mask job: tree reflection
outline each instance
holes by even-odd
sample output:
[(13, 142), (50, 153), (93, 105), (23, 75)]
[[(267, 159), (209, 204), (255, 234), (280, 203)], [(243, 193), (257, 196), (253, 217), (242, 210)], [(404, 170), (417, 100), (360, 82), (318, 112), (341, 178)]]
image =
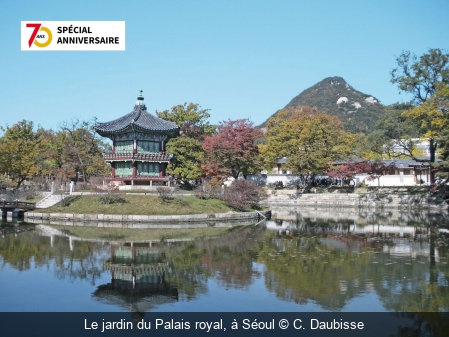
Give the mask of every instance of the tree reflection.
[[(20, 271), (36, 267), (47, 267), (58, 279), (85, 280), (94, 285), (105, 271), (111, 275), (111, 282), (97, 287), (99, 298), (106, 298), (114, 305), (135, 305), (137, 311), (148, 310), (168, 299), (172, 301), (197, 299), (208, 291), (207, 284), (210, 279), (214, 279), (224, 288), (250, 289), (256, 278), (264, 277), (266, 288), (282, 300), (303, 304), (313, 302), (323, 309), (337, 311), (345, 309), (350, 300), (368, 293), (376, 293), (385, 310), (400, 312), (426, 312), (449, 311), (449, 294), (448, 235), (432, 221), (417, 224), (413, 227), (400, 226), (389, 230), (380, 223), (389, 219), (385, 216), (364, 218), (365, 224), (357, 227), (354, 220), (304, 218), (273, 223), (274, 232), (258, 226), (237, 227), (218, 237), (197, 239), (190, 241), (145, 243), (140, 249), (138, 244), (93, 242), (76, 240), (67, 236), (42, 236), (35, 232), (26, 232), (16, 235), (6, 235), (0, 241), (0, 264), (2, 268), (7, 264)], [(159, 265), (164, 264), (163, 275), (149, 271)], [(111, 254), (114, 249), (121, 250), (120, 254)], [(151, 296), (159, 296), (160, 302), (155, 301)], [(130, 268), (125, 273), (121, 267)], [(134, 275), (136, 283), (131, 283)]]
[[(295, 221), (289, 221), (287, 228), (282, 221), (278, 221), (279, 232), (271, 232), (271, 238), (261, 245), (258, 261), (267, 265), (265, 280), (268, 288), (276, 293), (282, 299), (303, 303), (311, 300), (328, 310), (341, 310), (350, 299), (361, 293), (376, 291), (386, 310), (419, 312), (430, 311), (449, 311), (449, 284), (447, 258), (448, 254), (447, 233), (439, 231), (436, 225), (430, 225), (426, 228), (422, 222), (412, 231), (403, 225), (397, 228), (369, 226), (358, 234), (352, 232), (356, 227), (349, 221), (326, 221), (306, 218)], [(384, 233), (375, 234), (377, 230), (384, 230)]]

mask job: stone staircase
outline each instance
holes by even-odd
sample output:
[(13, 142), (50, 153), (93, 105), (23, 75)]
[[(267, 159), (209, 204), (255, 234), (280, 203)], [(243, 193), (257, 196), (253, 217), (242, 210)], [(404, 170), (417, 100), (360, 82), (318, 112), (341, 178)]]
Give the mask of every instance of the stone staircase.
[(56, 204), (61, 201), (69, 195), (67, 194), (62, 194), (64, 195), (59, 194), (59, 195), (54, 194), (50, 194), (38, 202), (36, 204), (36, 208), (47, 208), (52, 206)]

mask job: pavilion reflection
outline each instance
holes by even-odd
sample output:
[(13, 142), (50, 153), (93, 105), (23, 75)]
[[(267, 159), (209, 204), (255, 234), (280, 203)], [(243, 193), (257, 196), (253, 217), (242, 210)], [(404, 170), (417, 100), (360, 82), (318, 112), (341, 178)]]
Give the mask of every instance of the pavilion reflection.
[(93, 297), (106, 303), (130, 310), (131, 312), (141, 316), (146, 312), (161, 304), (173, 303), (178, 301), (178, 289), (166, 281), (166, 276), (174, 272), (170, 263), (160, 251), (157, 247), (153, 247), (146, 242), (146, 246), (136, 246), (136, 244), (115, 245), (111, 247), (110, 253), (110, 257), (103, 265), (103, 270), (110, 271), (112, 282), (98, 286), (97, 290), (93, 293)]

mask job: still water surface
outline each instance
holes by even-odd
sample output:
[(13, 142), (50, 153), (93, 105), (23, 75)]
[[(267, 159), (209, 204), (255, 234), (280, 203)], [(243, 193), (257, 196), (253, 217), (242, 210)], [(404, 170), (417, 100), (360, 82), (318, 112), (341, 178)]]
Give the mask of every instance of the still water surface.
[(0, 243), (0, 311), (112, 311), (135, 312), (162, 311), (166, 312), (215, 311), (309, 311), (367, 311), (372, 312), (395, 311), (449, 311), (449, 228), (445, 216), (423, 213), (345, 213), (316, 211), (302, 213), (286, 209), (276, 211), (272, 220), (257, 226), (237, 226), (225, 234), (216, 237), (174, 242), (131, 242), (125, 237), (108, 237), (106, 228), (104, 239), (89, 237), (89, 231), (78, 228), (77, 235), (72, 235), (68, 226), (35, 225), (28, 223), (2, 223)]

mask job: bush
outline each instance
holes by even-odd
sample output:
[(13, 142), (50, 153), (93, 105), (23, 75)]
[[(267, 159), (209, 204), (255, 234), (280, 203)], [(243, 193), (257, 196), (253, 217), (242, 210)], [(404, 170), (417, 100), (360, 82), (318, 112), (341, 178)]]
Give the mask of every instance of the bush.
[(367, 186), (365, 182), (366, 181), (364, 181), (360, 182), (357, 186), (359, 188), (366, 188)]
[(159, 196), (162, 200), (163, 201), (167, 201), (173, 199), (173, 194), (172, 190), (168, 187), (157, 187), (157, 189), (156, 189), (159, 195)]
[(220, 199), (222, 196), (222, 188), (221, 190), (222, 183), (220, 179), (214, 177), (209, 181), (201, 185), (196, 189), (195, 194), (196, 197), (202, 199), (206, 199), (213, 198)]
[(244, 180), (235, 180), (230, 187), (226, 189), (225, 193), (222, 198), (225, 203), (230, 207), (239, 210), (243, 211), (248, 210), (252, 208), (256, 209), (260, 207), (260, 201), (266, 198), (266, 192), (262, 187), (257, 185), (250, 181)]
[(116, 187), (112, 187), (105, 189), (103, 192), (98, 194), (99, 199), (102, 204), (106, 204), (123, 203), (125, 202), (125, 198), (123, 194), (120, 193)]

